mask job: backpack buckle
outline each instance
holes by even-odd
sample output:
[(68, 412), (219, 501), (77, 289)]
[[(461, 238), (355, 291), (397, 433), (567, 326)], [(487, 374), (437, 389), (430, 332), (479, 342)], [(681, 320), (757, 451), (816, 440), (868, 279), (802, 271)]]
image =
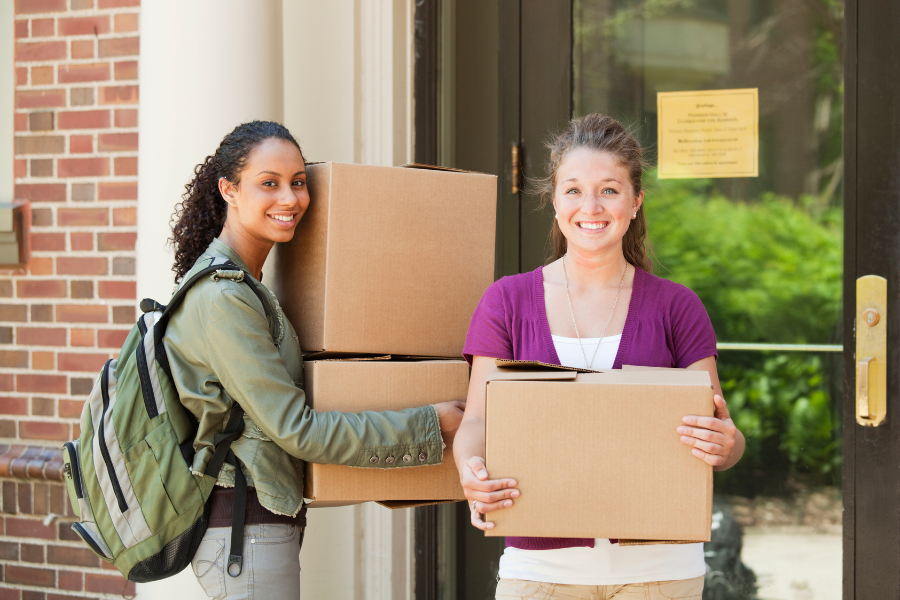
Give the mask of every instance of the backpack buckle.
[[(242, 556), (233, 555), (229, 555), (228, 563), (226, 569), (230, 577), (237, 577), (241, 575), (242, 569)], [(233, 570), (232, 566), (236, 566)]]
[(222, 269), (218, 269), (211, 276), (213, 281), (217, 282), (221, 279), (227, 279), (236, 282), (242, 282), (244, 278), (244, 270)]

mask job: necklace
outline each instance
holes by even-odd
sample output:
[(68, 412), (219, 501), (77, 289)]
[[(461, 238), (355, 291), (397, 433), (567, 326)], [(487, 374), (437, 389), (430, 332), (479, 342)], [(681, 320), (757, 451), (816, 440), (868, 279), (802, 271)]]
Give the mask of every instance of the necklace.
[(592, 369), (595, 358), (612, 318), (624, 283), (628, 268), (628, 264), (626, 261), (626, 266), (610, 313), (607, 321), (590, 363), (588, 363), (585, 350), (578, 330), (572, 305), (569, 290), (565, 262), (566, 254), (562, 258), (562, 264), (564, 272), (564, 279), (568, 303), (576, 334), (588, 369)]

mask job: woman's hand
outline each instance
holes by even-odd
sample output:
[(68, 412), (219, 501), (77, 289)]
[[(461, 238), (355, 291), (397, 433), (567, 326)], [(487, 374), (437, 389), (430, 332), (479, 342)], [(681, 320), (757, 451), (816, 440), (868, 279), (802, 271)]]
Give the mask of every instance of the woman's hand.
[(449, 401), (440, 403), (434, 405), (437, 411), (440, 423), (440, 431), (443, 433), (454, 434), (458, 428), (462, 420), (466, 404), (460, 401)]
[(684, 416), (683, 421), (684, 425), (677, 428), (682, 443), (693, 447), (692, 451), (693, 455), (720, 471), (731, 466), (740, 456), (732, 457), (740, 433), (735, 426), (731, 418), (725, 401), (721, 395), (716, 394), (714, 398), (715, 412), (713, 417), (691, 416)]
[(488, 475), (483, 458), (474, 456), (467, 460), (461, 473), (461, 481), (469, 506), (472, 525), (481, 530), (493, 529), (494, 525), (491, 521), (482, 521), (481, 515), (503, 508), (508, 508), (512, 506), (513, 502), (512, 498), (518, 497), (520, 493), (515, 487), (518, 483), (512, 478), (493, 480), (488, 479)]

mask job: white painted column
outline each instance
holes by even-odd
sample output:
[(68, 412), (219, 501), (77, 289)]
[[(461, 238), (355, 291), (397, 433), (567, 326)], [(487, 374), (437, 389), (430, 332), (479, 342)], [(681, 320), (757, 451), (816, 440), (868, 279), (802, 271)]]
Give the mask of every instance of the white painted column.
[(283, 117), (281, 0), (191, 0), (153, 0), (142, 5), (140, 67), (138, 219), (137, 259), (138, 298), (151, 297), (165, 302), (173, 289), (173, 253), (165, 247), (170, 234), (169, 221), (195, 166), (215, 151), (222, 138), (238, 124), (255, 119), (282, 121)]
[(0, 2), (0, 202), (11, 202), (14, 194), (14, 109), (15, 85), (14, 52), (15, 37), (14, 32), (14, 4), (10, 2)]
[[(141, 6), (141, 79), (138, 234), (138, 297), (166, 298), (172, 287), (172, 253), (165, 250), (169, 219), (196, 165), (214, 150), (223, 136), (237, 124), (255, 118), (281, 120), (297, 139), (307, 160), (397, 165), (413, 161), (413, 130), (414, 0), (282, 0), (193, 0), (189, 3), (172, 0), (154, 0)], [(413, 599), (413, 511), (391, 511), (371, 503), (359, 506), (310, 510), (301, 563), (302, 600), (349, 598), (357, 600)], [(141, 597), (156, 600), (205, 598), (189, 569), (171, 580), (138, 586)]]
[[(215, 151), (222, 138), (238, 124), (255, 119), (283, 120), (281, 13), (281, 0), (191, 0), (154, 0), (141, 6), (138, 216), (137, 258), (137, 298), (152, 297), (165, 303), (173, 289), (173, 253), (165, 246), (170, 233), (169, 221), (195, 166)], [(195, 579), (190, 567), (175, 577), (155, 583), (137, 585), (139, 597), (154, 600), (201, 600), (207, 597)]]

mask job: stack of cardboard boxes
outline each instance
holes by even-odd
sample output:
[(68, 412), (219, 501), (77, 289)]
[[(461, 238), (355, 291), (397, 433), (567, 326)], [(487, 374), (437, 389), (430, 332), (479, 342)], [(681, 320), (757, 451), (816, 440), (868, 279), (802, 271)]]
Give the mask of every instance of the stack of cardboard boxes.
[[(496, 176), (416, 166), (394, 168), (334, 163), (307, 165), (310, 206), (300, 222), (292, 242), (277, 246), (267, 270), (274, 271), (273, 289), (295, 329), (305, 356), (306, 398), (316, 411), (394, 410), (467, 398), (468, 366), (461, 356), (469, 321), (484, 291), (493, 282), (496, 220)], [(393, 507), (464, 499), (449, 445), (439, 466), (404, 469), (355, 469), (347, 466), (307, 464), (304, 494), (316, 506), (338, 506), (374, 500)]]

